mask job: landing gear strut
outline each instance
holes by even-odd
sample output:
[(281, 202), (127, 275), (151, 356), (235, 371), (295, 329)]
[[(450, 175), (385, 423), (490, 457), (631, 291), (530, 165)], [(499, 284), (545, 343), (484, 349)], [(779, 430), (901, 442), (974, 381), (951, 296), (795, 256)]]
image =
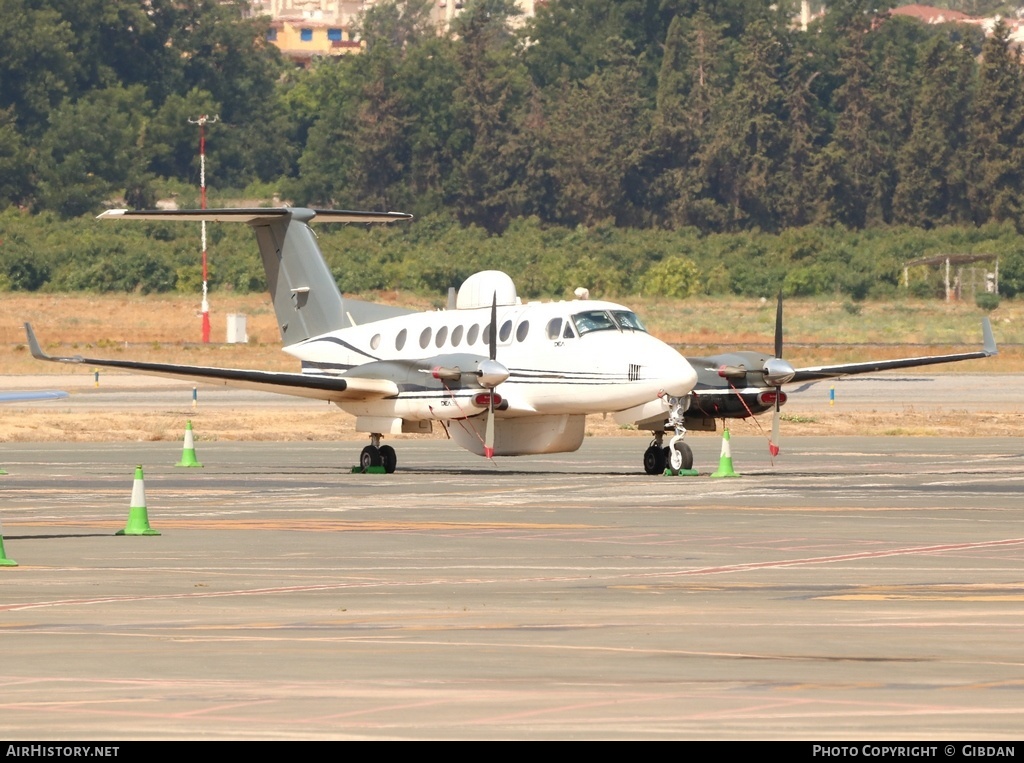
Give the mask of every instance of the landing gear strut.
[(383, 467), (386, 473), (390, 474), (394, 472), (397, 464), (397, 455), (393, 447), (380, 444), (382, 435), (378, 433), (371, 433), (371, 444), (363, 448), (360, 455), (360, 467), (365, 472), (372, 467)]
[(655, 431), (653, 440), (644, 453), (643, 460), (645, 472), (652, 475), (663, 473), (667, 467), (675, 473), (692, 470), (693, 466), (693, 454), (691, 448), (683, 440), (687, 431), (683, 425), (683, 415), (690, 403), (690, 396), (681, 398), (667, 397), (670, 408), (666, 427), (676, 430), (667, 447), (663, 445), (665, 431)]

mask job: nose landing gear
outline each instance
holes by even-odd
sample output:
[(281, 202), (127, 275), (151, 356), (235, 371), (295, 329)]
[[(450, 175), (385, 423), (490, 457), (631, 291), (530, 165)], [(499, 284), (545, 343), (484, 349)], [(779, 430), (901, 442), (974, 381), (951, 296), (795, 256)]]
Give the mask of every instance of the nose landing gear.
[(697, 474), (693, 470), (693, 454), (689, 445), (683, 442), (686, 432), (683, 422), (683, 415), (689, 404), (689, 396), (682, 398), (668, 398), (670, 407), (667, 425), (675, 430), (675, 434), (669, 441), (668, 446), (663, 445), (665, 431), (655, 431), (653, 440), (644, 453), (643, 460), (645, 472), (650, 475), (663, 474), (668, 468), (674, 476), (682, 473)]

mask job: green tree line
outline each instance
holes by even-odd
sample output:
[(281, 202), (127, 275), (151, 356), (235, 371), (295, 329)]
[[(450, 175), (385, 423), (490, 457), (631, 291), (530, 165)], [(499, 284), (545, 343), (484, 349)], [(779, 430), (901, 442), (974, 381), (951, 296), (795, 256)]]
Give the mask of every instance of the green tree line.
[[(266, 40), (267, 20), (246, 15), (243, 0), (158, 0), (112, 3), (101, 0), (0, 0), (0, 204), (12, 207), (0, 219), (0, 280), (7, 288), (186, 289), (194, 282), (194, 243), (175, 226), (146, 226), (135, 233), (78, 220), (116, 202), (146, 208), (170, 190), (194, 205), (198, 180), (197, 129), (188, 118), (218, 115), (208, 130), (208, 174), (212, 185), (278, 195), (297, 205), (403, 210), (417, 214), (418, 222), (383, 232), (329, 232), (324, 243), (347, 237), (332, 265), (350, 290), (391, 287), (444, 290), (482, 265), (514, 270), (525, 295), (559, 295), (576, 285), (601, 286), (608, 292), (769, 294), (781, 286), (792, 293), (843, 293), (858, 297), (894, 292), (906, 260), (954, 247), (958, 251), (999, 250), (1004, 294), (1020, 290), (1014, 235), (1024, 226), (1024, 69), (1003, 23), (988, 38), (974, 25), (927, 25), (888, 13), (891, 1), (834, 0), (806, 32), (796, 28), (794, 0), (552, 0), (523, 20), (510, 0), (470, 0), (444, 35), (429, 22), (429, 0), (379, 1), (360, 17), (363, 54), (318, 60), (309, 70), (289, 66)], [(263, 279), (244, 233), (218, 230), (212, 245), (215, 287), (257, 288)]]
[[(1018, 231), (1008, 223), (966, 227), (948, 226), (927, 230), (909, 227), (851, 230), (840, 226), (791, 229), (775, 234), (756, 232), (704, 234), (692, 227), (673, 231), (620, 227), (609, 222), (572, 228), (547, 225), (535, 217), (515, 219), (499, 237), (478, 226), (461, 224), (447, 216), (431, 215), (412, 222), (377, 227), (317, 225), (320, 247), (341, 288), (350, 294), (399, 289), (433, 296), (442, 307), (448, 289), (480, 269), (500, 269), (513, 275), (521, 298), (571, 298), (576, 287), (587, 287), (595, 297), (619, 297), (636, 294), (681, 298), (697, 295), (735, 295), (772, 298), (780, 288), (789, 296), (842, 295), (852, 298), (942, 297), (945, 283), (940, 268), (919, 266), (911, 270), (909, 288), (903, 287), (904, 263), (919, 257), (955, 252), (987, 254), (999, 260), (1000, 293), (1009, 297), (1024, 291), (1024, 264)], [(54, 212), (31, 216), (12, 208), (0, 214), (0, 291), (47, 291), (200, 292), (198, 224), (98, 222), (89, 217), (62, 220)], [(266, 282), (252, 232), (242, 224), (209, 225), (209, 280), (218, 288), (246, 292), (263, 290)]]

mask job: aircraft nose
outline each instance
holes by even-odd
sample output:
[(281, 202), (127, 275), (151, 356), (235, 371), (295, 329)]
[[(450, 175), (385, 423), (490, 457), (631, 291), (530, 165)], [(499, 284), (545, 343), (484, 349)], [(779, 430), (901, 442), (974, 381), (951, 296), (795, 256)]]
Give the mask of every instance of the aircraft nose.
[(687, 359), (672, 349), (673, 356), (667, 366), (666, 378), (670, 381), (665, 384), (665, 392), (673, 396), (680, 397), (689, 393), (695, 386), (697, 379), (697, 373)]

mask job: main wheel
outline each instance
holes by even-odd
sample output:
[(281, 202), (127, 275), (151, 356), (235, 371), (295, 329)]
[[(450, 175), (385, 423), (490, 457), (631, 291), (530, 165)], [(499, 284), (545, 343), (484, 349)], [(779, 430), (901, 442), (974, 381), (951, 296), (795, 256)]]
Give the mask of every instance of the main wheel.
[(372, 467), (378, 467), (382, 465), (382, 459), (380, 450), (372, 445), (368, 445), (362, 449), (360, 457), (360, 466), (364, 471)]
[(680, 441), (675, 443), (674, 448), (671, 453), (670, 462), (671, 460), (671, 468), (676, 471), (691, 470), (693, 465), (693, 454), (691, 448), (684, 442)]
[(379, 452), (380, 458), (387, 474), (394, 473), (397, 463), (397, 454), (393, 447), (386, 445), (380, 447)]
[(650, 475), (660, 474), (664, 472), (666, 463), (665, 450), (655, 445), (651, 445), (644, 453), (643, 460), (645, 472)]

